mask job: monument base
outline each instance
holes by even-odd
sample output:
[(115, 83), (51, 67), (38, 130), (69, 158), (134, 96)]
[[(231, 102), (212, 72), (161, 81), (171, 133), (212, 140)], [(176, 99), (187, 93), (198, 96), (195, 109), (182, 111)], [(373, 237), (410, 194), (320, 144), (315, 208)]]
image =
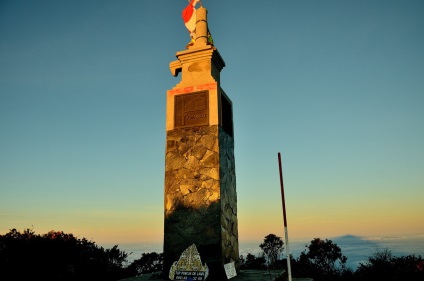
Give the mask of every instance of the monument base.
[(173, 263), (177, 261), (186, 248), (193, 244), (197, 247), (201, 260), (209, 267), (209, 277), (205, 280), (225, 280), (224, 264), (231, 262), (238, 262), (238, 242), (235, 179), (234, 150), (233, 138), (228, 135), (219, 125), (176, 129), (167, 132), (167, 141), (165, 183), (164, 261), (164, 276), (168, 273)]

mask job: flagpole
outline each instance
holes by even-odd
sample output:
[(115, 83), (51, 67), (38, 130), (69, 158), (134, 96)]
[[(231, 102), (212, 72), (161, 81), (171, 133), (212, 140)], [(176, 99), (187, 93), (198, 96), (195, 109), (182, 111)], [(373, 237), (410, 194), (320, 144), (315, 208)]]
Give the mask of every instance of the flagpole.
[(289, 246), (288, 235), (287, 225), (286, 210), (285, 203), (284, 190), (283, 177), (282, 172), (281, 155), (279, 152), (278, 154), (279, 169), (280, 181), (281, 190), (282, 202), (283, 213), (284, 223), (284, 227), (286, 246), (287, 263), (288, 271), (288, 275), (289, 281), (292, 281), (291, 271), (290, 256)]

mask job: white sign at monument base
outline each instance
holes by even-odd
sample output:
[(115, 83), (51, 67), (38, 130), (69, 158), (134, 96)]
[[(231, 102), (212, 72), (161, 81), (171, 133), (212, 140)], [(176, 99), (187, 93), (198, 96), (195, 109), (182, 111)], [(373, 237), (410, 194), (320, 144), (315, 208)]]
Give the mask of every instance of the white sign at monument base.
[(207, 279), (209, 273), (209, 270), (206, 264), (202, 265), (201, 259), (196, 247), (195, 244), (190, 245), (181, 255), (179, 260), (174, 262), (170, 269), (169, 276), (170, 280), (180, 280), (203, 281)]
[(237, 274), (235, 267), (234, 262), (230, 262), (232, 263), (228, 263), (224, 265), (225, 272), (228, 279), (232, 278), (238, 275)]

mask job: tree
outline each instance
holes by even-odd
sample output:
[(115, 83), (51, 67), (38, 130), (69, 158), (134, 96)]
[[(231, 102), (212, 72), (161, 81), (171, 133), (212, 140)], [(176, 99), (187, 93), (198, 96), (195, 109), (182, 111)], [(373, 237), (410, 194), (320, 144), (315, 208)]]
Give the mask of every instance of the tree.
[(282, 241), (281, 237), (279, 237), (274, 234), (270, 234), (266, 236), (265, 235), (264, 242), (259, 245), (267, 259), (268, 265), (270, 266), (274, 266), (279, 258), (280, 253), (284, 250), (283, 246), (284, 242)]
[(78, 280), (116, 280), (128, 277), (127, 272), (123, 265), (126, 261), (128, 254), (118, 249), (117, 245), (110, 249), (105, 249), (96, 245), (95, 243), (84, 238), (79, 239), (71, 234), (67, 234), (61, 231), (51, 231), (43, 235), (36, 235), (32, 229), (26, 229), (22, 233), (13, 228), (6, 235), (0, 235), (0, 263), (2, 270), (0, 270), (0, 280)]
[(330, 240), (322, 240), (319, 238), (314, 238), (309, 246), (305, 245), (308, 249), (301, 253), (298, 259), (295, 263), (295, 273), (299, 276), (306, 276), (314, 278), (314, 280), (336, 280), (340, 278), (346, 269), (346, 265), (347, 257), (343, 255), (340, 248)]
[(159, 254), (155, 252), (150, 252), (152, 253), (143, 253), (140, 258), (133, 261), (128, 268), (129, 268), (130, 272), (134, 273), (134, 275), (138, 275), (142, 274), (155, 272), (162, 271), (163, 265), (163, 253)]
[(258, 270), (265, 269), (265, 259), (263, 255), (257, 257), (254, 255), (250, 253), (249, 252), (246, 256), (246, 258), (241, 266), (241, 269), (254, 269)]
[(367, 261), (359, 266), (354, 276), (359, 280), (367, 281), (376, 280), (410, 281), (424, 280), (424, 260), (419, 256), (411, 255), (399, 257), (394, 257), (389, 249), (385, 249), (380, 251), (375, 252), (373, 256), (369, 257)]

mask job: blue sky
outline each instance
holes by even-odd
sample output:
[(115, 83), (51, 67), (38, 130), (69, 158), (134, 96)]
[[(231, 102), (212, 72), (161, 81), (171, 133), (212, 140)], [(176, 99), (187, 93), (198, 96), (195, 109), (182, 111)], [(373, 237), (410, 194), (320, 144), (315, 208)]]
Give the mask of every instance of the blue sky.
[[(282, 153), (289, 232), (292, 238), (328, 238), (341, 235), (424, 235), (424, 229), (424, 109), (424, 2), (418, 0), (398, 1), (385, 0), (365, 1), (280, 1), (202, 0), (208, 11), (208, 22), (215, 44), (227, 64), (221, 73), (221, 86), (233, 101), (239, 229), (240, 240), (261, 241), (268, 233), (283, 234), (277, 153)], [(168, 65), (190, 40), (181, 18), (181, 11), (187, 2), (183, 0), (170, 0), (14, 1), (0, 0), (0, 234), (12, 229), (32, 228), (38, 233), (61, 230), (102, 243), (145, 242), (161, 242), (163, 237), (163, 204), (166, 92), (181, 80), (171, 75)]]

